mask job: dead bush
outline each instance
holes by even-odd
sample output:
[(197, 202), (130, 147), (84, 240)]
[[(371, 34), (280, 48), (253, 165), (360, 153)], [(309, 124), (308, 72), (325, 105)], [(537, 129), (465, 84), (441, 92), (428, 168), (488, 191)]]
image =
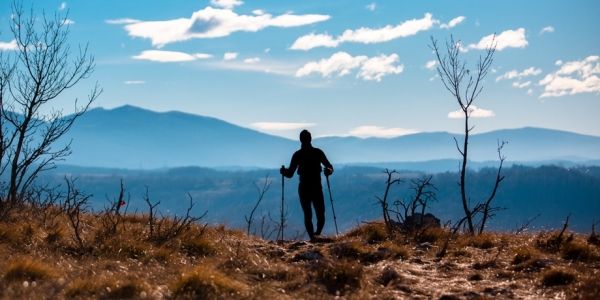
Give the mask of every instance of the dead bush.
[(573, 242), (565, 245), (561, 251), (562, 257), (569, 260), (575, 261), (586, 262), (590, 262), (596, 259), (596, 255), (594, 255), (593, 250), (590, 246), (586, 244), (578, 243)]
[(576, 276), (572, 273), (568, 271), (557, 269), (552, 269), (554, 270), (549, 270), (542, 275), (542, 285), (547, 286), (553, 286), (566, 285), (570, 284), (575, 281)]

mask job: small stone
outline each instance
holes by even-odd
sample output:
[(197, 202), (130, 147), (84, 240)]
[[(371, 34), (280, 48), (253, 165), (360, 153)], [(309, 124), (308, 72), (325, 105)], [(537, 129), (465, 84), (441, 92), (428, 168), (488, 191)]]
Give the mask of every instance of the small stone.
[(23, 287), (26, 288), (29, 286), (29, 282), (28, 281), (24, 281), (23, 283)]

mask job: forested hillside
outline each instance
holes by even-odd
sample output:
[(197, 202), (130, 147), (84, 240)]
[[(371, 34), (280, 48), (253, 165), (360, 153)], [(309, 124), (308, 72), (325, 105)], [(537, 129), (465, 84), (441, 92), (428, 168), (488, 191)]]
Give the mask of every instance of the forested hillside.
[[(258, 198), (257, 185), (262, 187), (267, 174), (272, 183), (255, 213), (258, 224), (264, 215), (267, 224), (271, 223), (268, 214), (277, 221), (280, 215), (281, 197), (281, 177), (277, 170), (221, 171), (206, 168), (190, 167), (151, 171), (73, 168), (61, 167), (56, 173), (42, 178), (46, 182), (64, 181), (64, 176), (76, 178), (77, 188), (93, 196), (92, 204), (97, 211), (118, 197), (122, 180), (129, 212), (146, 212), (149, 206), (144, 200), (146, 193), (153, 204), (160, 201), (158, 208), (164, 215), (183, 212), (189, 205), (190, 195), (195, 203), (193, 210), (196, 214), (208, 211), (207, 219), (215, 223), (226, 223), (230, 226), (242, 228), (246, 226), (245, 215), (249, 215)], [(570, 228), (579, 232), (590, 232), (593, 220), (600, 221), (600, 167), (570, 167), (550, 166), (530, 167), (516, 165), (503, 169), (504, 178), (492, 205), (504, 208), (488, 223), (491, 229), (509, 231), (526, 221), (540, 215), (530, 226), (534, 229), (559, 228), (567, 215), (571, 213)], [(345, 231), (360, 223), (381, 218), (381, 208), (375, 196), (382, 197), (385, 191), (385, 174), (383, 168), (347, 166), (339, 169), (330, 177), (331, 189), (340, 230)], [(440, 218), (442, 222), (455, 221), (463, 214), (460, 201), (459, 174), (451, 172), (432, 174), (409, 171), (399, 171), (399, 176), (404, 182), (390, 188), (389, 202), (410, 198), (415, 193), (410, 188), (411, 180), (431, 176), (436, 189), (437, 201), (430, 202), (428, 210)], [(492, 188), (497, 169), (484, 168), (477, 172), (473, 171), (468, 173), (467, 191), (473, 202), (487, 199)], [(297, 195), (297, 176), (284, 182), (286, 211), (289, 215), (289, 233), (302, 233), (301, 211)], [(328, 222), (325, 229), (326, 234), (334, 234), (329, 194), (323, 177)]]

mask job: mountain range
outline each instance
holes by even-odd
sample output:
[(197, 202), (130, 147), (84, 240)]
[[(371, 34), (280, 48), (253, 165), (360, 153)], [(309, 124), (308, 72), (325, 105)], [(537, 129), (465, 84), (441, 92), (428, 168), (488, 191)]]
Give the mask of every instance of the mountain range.
[[(128, 105), (112, 109), (97, 108), (91, 109), (78, 119), (70, 130), (58, 143), (65, 143), (72, 139), (72, 153), (64, 164), (92, 167), (138, 169), (150, 169), (185, 166), (256, 168), (273, 168), (288, 163), (291, 156), (300, 146), (298, 141), (263, 133), (214, 118), (178, 112), (155, 112)], [(581, 162), (600, 159), (600, 137), (539, 128), (526, 127), (518, 129), (504, 129), (470, 136), (469, 159), (476, 162), (498, 161), (497, 144), (502, 141), (508, 142), (502, 150), (502, 155), (507, 157), (506, 163), (560, 160)], [(333, 164), (378, 164), (400, 162), (448, 161), (460, 158), (454, 139), (462, 143), (463, 135), (445, 132), (426, 132), (388, 138), (326, 137), (313, 139), (313, 145), (324, 150)]]

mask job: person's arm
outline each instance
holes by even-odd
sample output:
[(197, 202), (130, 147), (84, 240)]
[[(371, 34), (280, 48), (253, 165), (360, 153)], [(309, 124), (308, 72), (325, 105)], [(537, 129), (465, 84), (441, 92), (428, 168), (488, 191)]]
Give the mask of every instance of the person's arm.
[(321, 162), (325, 167), (324, 173), (326, 177), (332, 174), (334, 169), (333, 168), (332, 164), (329, 162), (326, 156), (322, 150), (321, 151)]
[(288, 178), (292, 178), (298, 166), (297, 158), (297, 154), (295, 152), (294, 155), (293, 155), (290, 163), (290, 167), (286, 169), (283, 165), (281, 169), (280, 170), (280, 174)]

